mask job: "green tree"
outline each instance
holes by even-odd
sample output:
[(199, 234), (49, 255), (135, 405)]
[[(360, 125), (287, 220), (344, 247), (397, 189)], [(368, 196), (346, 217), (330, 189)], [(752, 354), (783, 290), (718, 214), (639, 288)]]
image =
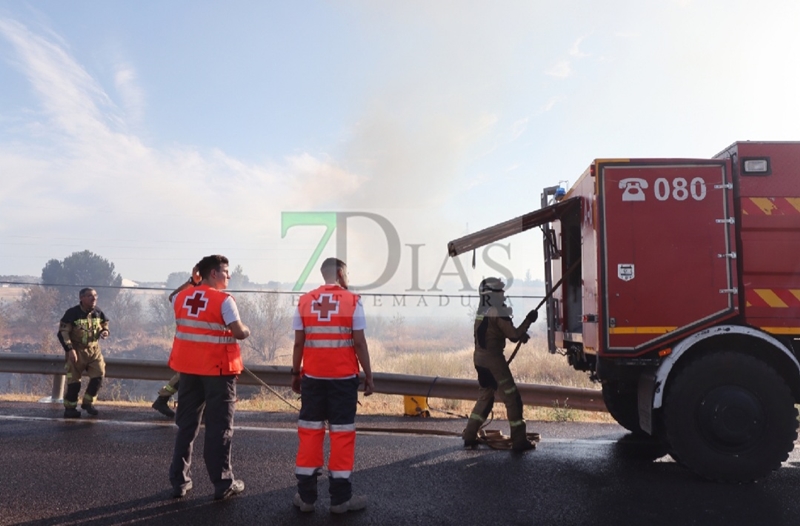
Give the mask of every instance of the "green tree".
[(181, 285), (187, 282), (190, 277), (191, 273), (186, 271), (181, 271), (177, 272), (173, 272), (168, 275), (166, 282), (166, 290), (172, 291), (176, 289)]
[(58, 322), (64, 311), (59, 312), (57, 307), (58, 295), (57, 290), (34, 285), (27, 288), (20, 299), (14, 304), (14, 308), (9, 313), (9, 319), (13, 321), (12, 326), (14, 339), (36, 344), (41, 347), (40, 353), (58, 353), (62, 352), (56, 338), (56, 333), (58, 329)]
[(115, 272), (113, 263), (85, 249), (85, 251), (72, 253), (62, 261), (53, 258), (47, 262), (42, 270), (42, 284), (61, 286), (48, 288), (57, 290), (57, 308), (62, 311), (79, 302), (78, 291), (84, 287), (103, 287), (98, 290), (99, 304), (110, 305), (120, 292), (118, 288), (103, 288), (105, 287), (121, 287), (122, 276)]
[(251, 335), (243, 343), (244, 348), (251, 351), (261, 360), (271, 363), (276, 357), (278, 351), (283, 345), (290, 346), (293, 335), (291, 328), (292, 312), (287, 300), (275, 292), (266, 292), (258, 293), (237, 295), (236, 301), (242, 320), (251, 329)]
[(233, 290), (243, 290), (253, 287), (248, 276), (244, 274), (243, 269), (241, 265), (237, 265), (234, 270), (231, 274), (228, 286), (228, 289)]

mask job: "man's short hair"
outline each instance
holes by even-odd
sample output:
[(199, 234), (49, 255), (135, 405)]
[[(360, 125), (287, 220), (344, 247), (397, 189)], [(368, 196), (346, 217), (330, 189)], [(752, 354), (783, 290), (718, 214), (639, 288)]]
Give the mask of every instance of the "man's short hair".
[(81, 298), (91, 292), (95, 292), (96, 291), (92, 288), (87, 287), (82, 289), (79, 292), (79, 298)]
[(331, 257), (324, 260), (320, 268), (322, 274), (325, 279), (335, 279), (337, 274), (337, 270), (340, 269), (346, 268), (346, 263), (339, 259)]
[(219, 255), (211, 255), (205, 257), (197, 264), (198, 270), (203, 280), (204, 279), (208, 279), (212, 271), (220, 268), (224, 264), (229, 264), (229, 260), (225, 256)]

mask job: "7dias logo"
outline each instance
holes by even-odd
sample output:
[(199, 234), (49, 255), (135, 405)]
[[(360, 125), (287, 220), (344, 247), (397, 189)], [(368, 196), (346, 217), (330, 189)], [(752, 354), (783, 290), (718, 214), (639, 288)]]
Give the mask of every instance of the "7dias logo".
[[(445, 252), (444, 258), (433, 285), (426, 290), (419, 285), (419, 262), (420, 248), (426, 244), (408, 244), (402, 245), (396, 228), (388, 219), (378, 214), (366, 212), (281, 212), (281, 238), (285, 238), (289, 230), (294, 227), (306, 226), (325, 227), (323, 234), (302, 271), (292, 290), (297, 291), (301, 290), (312, 270), (316, 268), (321, 254), (336, 231), (336, 257), (347, 262), (347, 242), (348, 220), (352, 218), (362, 218), (374, 222), (381, 230), (387, 243), (388, 249), (387, 259), (382, 272), (376, 280), (365, 285), (352, 286), (351, 289), (364, 291), (378, 288), (384, 285), (394, 277), (399, 267), (404, 246), (408, 247), (411, 259), (410, 287), (405, 292), (441, 291), (437, 286), (442, 276), (458, 276), (462, 285), (461, 291), (476, 291), (475, 287), (470, 284), (463, 267), (459, 259), (449, 257), (444, 249), (445, 243), (438, 252)], [(492, 243), (482, 249), (482, 261), (504, 278), (509, 288), (513, 282), (511, 271), (490, 257), (490, 250), (496, 247), (504, 251), (507, 257), (511, 257), (510, 244)], [(451, 260), (456, 271), (445, 272), (446, 267)]]

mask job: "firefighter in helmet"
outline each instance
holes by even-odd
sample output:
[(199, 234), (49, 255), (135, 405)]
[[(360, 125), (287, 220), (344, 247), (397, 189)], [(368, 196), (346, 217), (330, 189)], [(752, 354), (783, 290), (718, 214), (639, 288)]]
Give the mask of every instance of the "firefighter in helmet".
[(478, 442), (477, 435), (480, 428), (491, 412), (496, 393), (506, 406), (513, 451), (521, 452), (534, 449), (534, 445), (527, 437), (522, 401), (503, 353), (506, 340), (527, 342), (529, 338), (527, 331), (538, 316), (536, 310), (531, 310), (519, 327), (515, 327), (512, 321), (512, 309), (505, 304), (504, 284), (500, 279), (491, 277), (483, 280), (479, 287), (480, 301), (474, 325), (474, 339), (475, 343), (474, 362), (480, 388), (478, 399), (471, 413), (466, 427), (462, 434), (465, 447), (475, 446)]

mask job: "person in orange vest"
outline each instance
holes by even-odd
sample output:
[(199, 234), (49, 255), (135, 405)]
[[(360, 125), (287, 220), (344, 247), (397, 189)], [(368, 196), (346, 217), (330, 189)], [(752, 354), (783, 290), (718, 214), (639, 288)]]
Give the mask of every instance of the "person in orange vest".
[(367, 503), (365, 495), (353, 495), (350, 478), (354, 464), (355, 440), (355, 421), (359, 382), (359, 363), (365, 374), (364, 395), (372, 395), (374, 387), (369, 355), (365, 333), (366, 323), (362, 304), (359, 296), (347, 290), (348, 284), (347, 268), (344, 262), (335, 258), (328, 258), (322, 263), (321, 272), (325, 282), (323, 286), (301, 296), (293, 321), (295, 336), (293, 351), (292, 389), (301, 395), (301, 407), (298, 419), (299, 444), (295, 472), (299, 487), (292, 503), (303, 512), (314, 512), (317, 495), (317, 479), (323, 469), (323, 446), (325, 434), (325, 421), (329, 422), (330, 454), (328, 461), (331, 513), (342, 513), (364, 509)]
[(203, 258), (193, 270), (191, 278), (171, 295), (176, 321), (176, 331), (169, 360), (170, 368), (180, 373), (179, 396), (176, 417), (177, 432), (169, 476), (175, 498), (183, 498), (192, 487), (190, 475), (192, 446), (202, 419), (205, 416), (204, 462), (215, 489), (214, 500), (222, 500), (240, 493), (244, 490), (244, 482), (234, 478), (231, 463), (231, 451), (236, 395), (236, 380), (243, 367), (238, 341), (250, 336), (250, 330), (241, 320), (233, 297), (225, 292), (230, 277), (227, 258), (218, 254)]

